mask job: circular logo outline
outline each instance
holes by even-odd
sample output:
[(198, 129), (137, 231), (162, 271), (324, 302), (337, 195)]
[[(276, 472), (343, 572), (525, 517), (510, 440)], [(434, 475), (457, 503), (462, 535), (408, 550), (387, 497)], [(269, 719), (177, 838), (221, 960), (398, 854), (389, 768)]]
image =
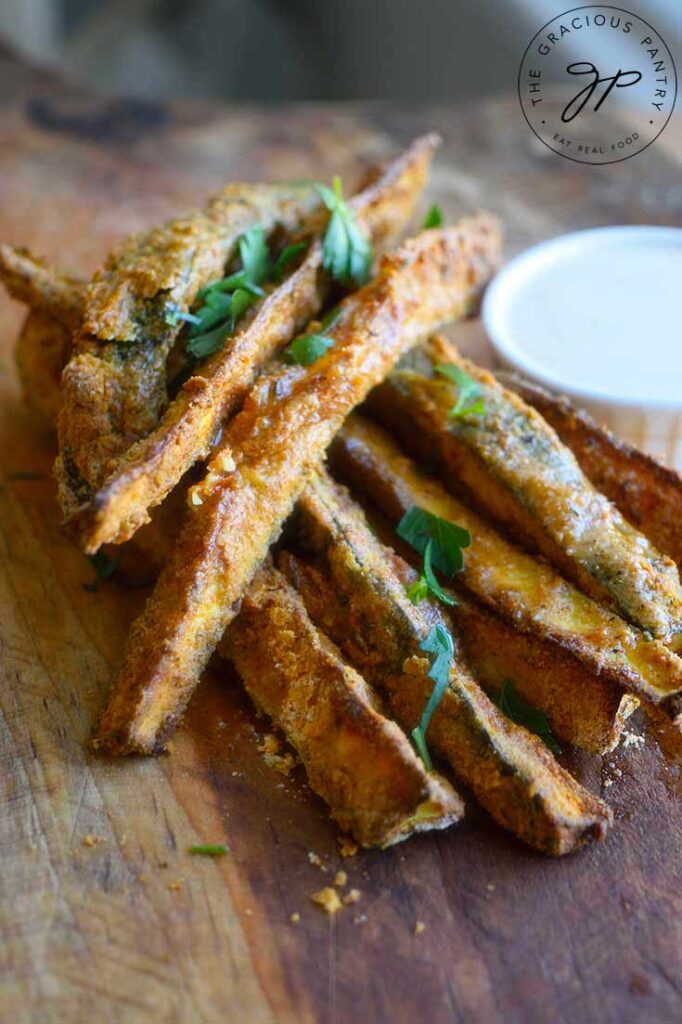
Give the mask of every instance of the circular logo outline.
[[(522, 113), (530, 129), (538, 140), (552, 153), (570, 161), (596, 167), (623, 162), (636, 156), (645, 151), (658, 139), (669, 123), (676, 105), (678, 90), (678, 75), (673, 55), (668, 45), (656, 28), (639, 15), (625, 9), (608, 4), (590, 4), (577, 6), (554, 16), (538, 29), (529, 42), (522, 56), (517, 77), (517, 93)], [(621, 157), (604, 161), (590, 161), (571, 156), (554, 148), (538, 133), (528, 117), (523, 102), (521, 88), (521, 78), (527, 55), (536, 39), (552, 24), (562, 18), (579, 11), (593, 10), (597, 8), (614, 11), (635, 19), (650, 30), (663, 44), (669, 56), (674, 75), (674, 89), (672, 102), (667, 118), (655, 136), (642, 148)]]

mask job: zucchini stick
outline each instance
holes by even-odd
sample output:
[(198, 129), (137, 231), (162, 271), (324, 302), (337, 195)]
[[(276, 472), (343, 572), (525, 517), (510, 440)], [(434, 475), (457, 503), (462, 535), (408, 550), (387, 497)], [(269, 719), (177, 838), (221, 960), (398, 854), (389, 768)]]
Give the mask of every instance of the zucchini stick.
[(496, 222), (480, 215), (449, 229), (426, 231), (383, 259), (375, 279), (341, 303), (339, 317), (328, 334), (333, 346), (311, 367), (290, 366), (260, 379), (237, 416), (230, 423), (202, 482), (190, 491), (192, 515), (143, 612), (131, 629), (122, 667), (100, 726), (97, 744), (114, 753), (157, 751), (185, 708), (203, 668), (238, 607), (248, 585), (304, 487), (308, 477), (349, 412), (392, 367), (403, 352), (428, 332), (430, 325), (467, 314), (477, 302), (499, 256), (499, 235)]
[[(660, 705), (672, 719), (682, 711), (682, 660), (660, 642), (652, 640), (560, 577), (551, 567), (514, 546), (431, 477), (424, 476), (381, 428), (356, 415), (348, 419), (331, 450), (332, 468), (359, 491), (367, 495), (394, 525), (414, 505), (468, 529), (472, 537), (471, 547), (466, 549), (463, 571), (457, 575), (457, 582), (497, 615), (538, 642), (543, 640), (575, 657), (587, 667), (580, 687), (563, 698), (573, 703), (573, 719), (576, 730), (580, 719), (586, 724), (581, 745), (589, 746), (589, 715), (600, 713), (604, 725), (622, 711), (619, 698), (624, 689), (651, 703)], [(540, 690), (532, 701), (553, 717), (552, 705), (561, 698), (549, 679), (544, 696)]]
[(425, 768), (397, 724), (384, 716), (378, 699), (363, 678), (343, 660), (337, 648), (311, 623), (301, 598), (277, 570), (266, 564), (257, 572), (237, 618), (229, 626), (219, 650), (233, 661), (251, 698), (284, 733), (304, 764), (311, 788), (328, 803), (332, 817), (364, 847), (386, 847), (407, 838), (413, 832), (445, 828), (462, 818), (463, 802), (447, 781)]
[(496, 374), (504, 385), (519, 394), (524, 401), (535, 408), (557, 433), (564, 444), (572, 451), (585, 474), (599, 491), (615, 504), (625, 518), (677, 564), (679, 569), (682, 565), (682, 478), (679, 473), (665, 466), (652, 457), (620, 440), (605, 428), (601, 427), (584, 411), (576, 409), (566, 397), (554, 395), (537, 385), (515, 375)]
[[(371, 407), (380, 419), (396, 431), (410, 451), (435, 463), (451, 487), (469, 495), (477, 506), (532, 550), (540, 552), (582, 590), (652, 636), (675, 648), (682, 643), (682, 589), (676, 564), (656, 550), (589, 481), (574, 458), (547, 423), (517, 395), (503, 388), (490, 373), (461, 358), (455, 347), (441, 338), (432, 338), (411, 363), (409, 359), (372, 397)], [(446, 363), (454, 366), (474, 380), (484, 407), (478, 415), (449, 416), (458, 395), (457, 389), (435, 370)]]
[[(93, 554), (103, 543), (125, 541), (149, 518), (149, 509), (161, 501), (190, 466), (207, 455), (223, 422), (241, 405), (260, 368), (319, 311), (329, 290), (329, 278), (321, 272), (322, 245), (319, 239), (313, 240), (301, 265), (267, 295), (219, 351), (199, 364), (149, 435), (132, 445), (94, 496), (74, 513), (70, 521), (86, 551)], [(429, 134), (416, 141), (369, 186), (349, 202), (375, 244), (382, 244), (404, 227), (423, 187), (438, 137)]]
[(71, 349), (71, 331), (50, 314), (31, 308), (23, 323), (15, 348), (15, 360), (24, 401), (44, 429), (54, 436), (60, 401), (60, 389), (61, 375)]
[[(300, 590), (312, 619), (331, 637), (371, 683), (386, 692), (392, 712), (406, 731), (415, 727), (434, 686), (427, 674), (430, 665), (419, 646), (442, 613), (430, 600), (415, 607), (406, 596), (403, 584), (391, 567), (391, 552), (372, 535), (360, 510), (338, 486), (322, 475), (314, 477), (300, 500), (298, 509), (300, 542), (313, 551), (321, 563), (308, 572), (305, 563), (283, 556), (280, 564)], [(562, 769), (541, 741), (507, 719), (481, 690), (457, 651), (447, 687), (428, 728), (428, 741), (498, 822), (534, 847), (552, 855), (563, 855), (590, 838), (603, 838), (611, 818), (609, 808)]]
[(75, 331), (80, 324), (82, 308), (83, 286), (80, 281), (61, 272), (52, 265), (36, 257), (26, 249), (4, 244), (0, 246), (0, 279), (5, 285), (10, 295), (36, 312), (52, 317), (70, 331)]
[(277, 228), (296, 232), (321, 203), (313, 186), (232, 184), (215, 196), (201, 209), (127, 240), (114, 252), (86, 288), (81, 325), (74, 335), (74, 351), (63, 375), (59, 433), (60, 454), (56, 466), (61, 506), (67, 517), (93, 496), (115, 464), (132, 443), (147, 435), (156, 425), (166, 402), (166, 359), (180, 331), (182, 323), (177, 314), (185, 314), (201, 288), (221, 277), (236, 251), (238, 241), (247, 229), (259, 226), (269, 233)]

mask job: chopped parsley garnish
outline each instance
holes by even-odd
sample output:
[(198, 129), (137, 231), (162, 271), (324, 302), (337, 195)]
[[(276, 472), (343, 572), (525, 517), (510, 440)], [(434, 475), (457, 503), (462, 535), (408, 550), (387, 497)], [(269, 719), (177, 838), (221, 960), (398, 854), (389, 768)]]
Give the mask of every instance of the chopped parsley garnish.
[(423, 560), (423, 568), (422, 572), (429, 591), (442, 602), (448, 605), (452, 606), (456, 604), (455, 598), (444, 591), (438, 581), (433, 570), (432, 560), (434, 547), (434, 540), (430, 538), (424, 551)]
[(310, 366), (326, 353), (333, 344), (333, 340), (323, 334), (314, 333), (296, 338), (286, 350), (286, 358), (290, 363), (305, 366)]
[(435, 576), (434, 567), (450, 578), (463, 568), (463, 548), (470, 546), (472, 538), (468, 530), (414, 505), (403, 516), (397, 528), (398, 535), (423, 556), (422, 572), (418, 580), (406, 588), (406, 594), (415, 605), (425, 598), (430, 590), (439, 600), (449, 605), (456, 604), (455, 599), (444, 591)]
[(88, 557), (95, 570), (98, 577), (105, 580), (111, 578), (118, 568), (118, 561), (108, 556), (105, 552), (100, 551), (95, 554)]
[(104, 580), (110, 579), (118, 569), (118, 560), (112, 558), (102, 551), (99, 551), (93, 555), (88, 556), (98, 578)]
[(287, 267), (293, 261), (304, 251), (308, 248), (308, 242), (302, 242), (289, 244), (281, 251), (275, 263), (273, 273), (275, 281), (280, 281)]
[(553, 734), (545, 713), (525, 702), (516, 691), (511, 681), (505, 680), (499, 692), (496, 702), (503, 714), (516, 724), (522, 726), (539, 737), (554, 754), (561, 754), (561, 748)]
[(175, 304), (169, 304), (167, 319), (170, 324), (182, 319), (189, 324), (186, 352), (192, 359), (202, 359), (221, 349), (228, 335), (234, 331), (237, 321), (254, 302), (265, 294), (262, 284), (274, 271), (270, 258), (265, 232), (262, 227), (255, 227), (246, 231), (239, 239), (239, 249), (241, 269), (201, 289), (197, 296), (204, 303), (192, 314), (179, 312)]
[(330, 219), (323, 241), (323, 265), (337, 281), (345, 285), (362, 285), (368, 281), (372, 258), (372, 249), (367, 236), (359, 226), (352, 211), (343, 197), (341, 180), (337, 175), (333, 180), (333, 190), (321, 183), (316, 186), (330, 214)]
[(219, 326), (195, 338), (188, 338), (186, 346), (186, 352), (197, 360), (204, 358), (214, 353), (220, 349), (224, 343), (226, 327), (223, 322)]
[(212, 857), (218, 857), (227, 854), (229, 851), (228, 847), (222, 844), (202, 844), (190, 846), (188, 852), (192, 855), (204, 855)]
[(442, 211), (439, 205), (433, 204), (430, 208), (426, 216), (422, 225), (422, 229), (428, 229), (440, 227), (443, 223), (443, 216)]
[(258, 286), (266, 279), (270, 271), (270, 257), (264, 229), (260, 227), (255, 227), (246, 231), (241, 237), (239, 243), (239, 248), (242, 265), (242, 272), (245, 276), (247, 281)]
[[(275, 261), (271, 259), (265, 232), (261, 226), (246, 230), (239, 240), (240, 269), (200, 289), (197, 298), (203, 303), (192, 313), (181, 311), (177, 303), (167, 303), (166, 322), (173, 326), (182, 321), (188, 324), (186, 351), (188, 364), (171, 384), (179, 388), (191, 373), (193, 361), (205, 358), (220, 350), (246, 310), (265, 294), (263, 285), (267, 280), (280, 281), (286, 269), (310, 244), (306, 241), (296, 242), (284, 247)], [(343, 198), (340, 179), (334, 178), (334, 189), (321, 185), (316, 186), (330, 212), (330, 219), (323, 241), (323, 263), (336, 279), (346, 284), (353, 282), (361, 284), (368, 278), (371, 261), (371, 248), (367, 238), (358, 225), (351, 210)], [(286, 352), (291, 361), (307, 367), (315, 361), (333, 344), (324, 331), (294, 340)]]
[(186, 349), (187, 353), (198, 359), (212, 354), (222, 348), (226, 337), (234, 331), (238, 318), (256, 301), (257, 295), (253, 290), (238, 286), (233, 292), (227, 294), (221, 291), (206, 294), (205, 305), (198, 310), (199, 324), (190, 328)]
[(285, 359), (290, 363), (307, 367), (314, 363), (332, 347), (333, 339), (328, 336), (329, 332), (337, 322), (340, 314), (334, 309), (331, 314), (325, 319), (319, 332), (313, 332), (295, 339), (285, 350)]
[(416, 580), (411, 584), (406, 586), (405, 590), (408, 598), (414, 605), (418, 605), (422, 601), (428, 596), (429, 588), (428, 582), (423, 571)]
[(200, 318), (192, 313), (182, 311), (177, 303), (173, 302), (166, 303), (165, 316), (166, 323), (171, 326), (175, 326), (180, 322), (196, 324), (200, 323)]
[(449, 681), (450, 671), (454, 655), (454, 646), (452, 636), (446, 627), (438, 623), (431, 630), (426, 639), (419, 644), (421, 650), (432, 656), (428, 677), (434, 681), (434, 686), (417, 726), (413, 729), (411, 735), (416, 748), (427, 770), (432, 772), (433, 766), (426, 742), (426, 733), (432, 717), (441, 701)]
[(450, 363), (436, 365), (435, 371), (455, 384), (459, 390), (457, 401), (448, 414), (452, 419), (473, 415), (482, 415), (486, 411), (482, 387), (458, 366)]

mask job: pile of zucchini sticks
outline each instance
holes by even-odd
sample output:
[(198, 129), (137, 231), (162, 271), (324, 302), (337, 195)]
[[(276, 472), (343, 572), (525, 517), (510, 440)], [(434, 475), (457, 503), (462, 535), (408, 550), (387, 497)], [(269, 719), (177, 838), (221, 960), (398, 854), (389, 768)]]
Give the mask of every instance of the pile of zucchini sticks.
[(606, 803), (579, 784), (556, 759), (565, 744), (603, 755), (618, 744), (626, 718), (640, 702), (679, 726), (682, 704), (682, 623), (680, 477), (618, 442), (568, 405), (521, 380), (501, 381), (460, 356), (438, 329), (476, 313), (482, 292), (500, 262), (500, 230), (494, 218), (481, 212), (447, 226), (434, 206), (418, 232), (406, 238), (439, 139), (427, 134), (391, 163), (368, 171), (356, 192), (346, 199), (341, 184), (229, 185), (198, 211), (123, 242), (89, 283), (70, 277), (19, 248), (0, 246), (0, 275), (11, 294), (29, 307), (16, 352), (25, 397), (36, 416), (58, 435), (57, 481), (65, 523), (82, 550), (98, 558), (145, 560), (159, 576), (132, 630), (93, 745), (107, 754), (152, 754), (164, 748), (213, 653), (233, 663), (253, 701), (285, 735), (335, 820), (363, 846), (384, 847), (419, 831), (449, 827), (463, 816), (460, 782), (498, 823), (538, 850), (557, 856), (605, 835), (612, 816)]

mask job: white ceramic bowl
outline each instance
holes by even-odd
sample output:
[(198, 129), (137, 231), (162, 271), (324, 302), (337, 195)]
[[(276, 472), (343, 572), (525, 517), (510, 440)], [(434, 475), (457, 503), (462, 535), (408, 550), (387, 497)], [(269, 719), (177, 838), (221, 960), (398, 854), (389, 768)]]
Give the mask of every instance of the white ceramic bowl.
[(648, 451), (672, 466), (682, 470), (682, 257), (682, 228), (626, 226), (592, 229), (561, 236), (531, 248), (510, 261), (495, 278), (484, 297), (482, 320), (500, 363), (550, 389), (566, 395), (625, 440)]

